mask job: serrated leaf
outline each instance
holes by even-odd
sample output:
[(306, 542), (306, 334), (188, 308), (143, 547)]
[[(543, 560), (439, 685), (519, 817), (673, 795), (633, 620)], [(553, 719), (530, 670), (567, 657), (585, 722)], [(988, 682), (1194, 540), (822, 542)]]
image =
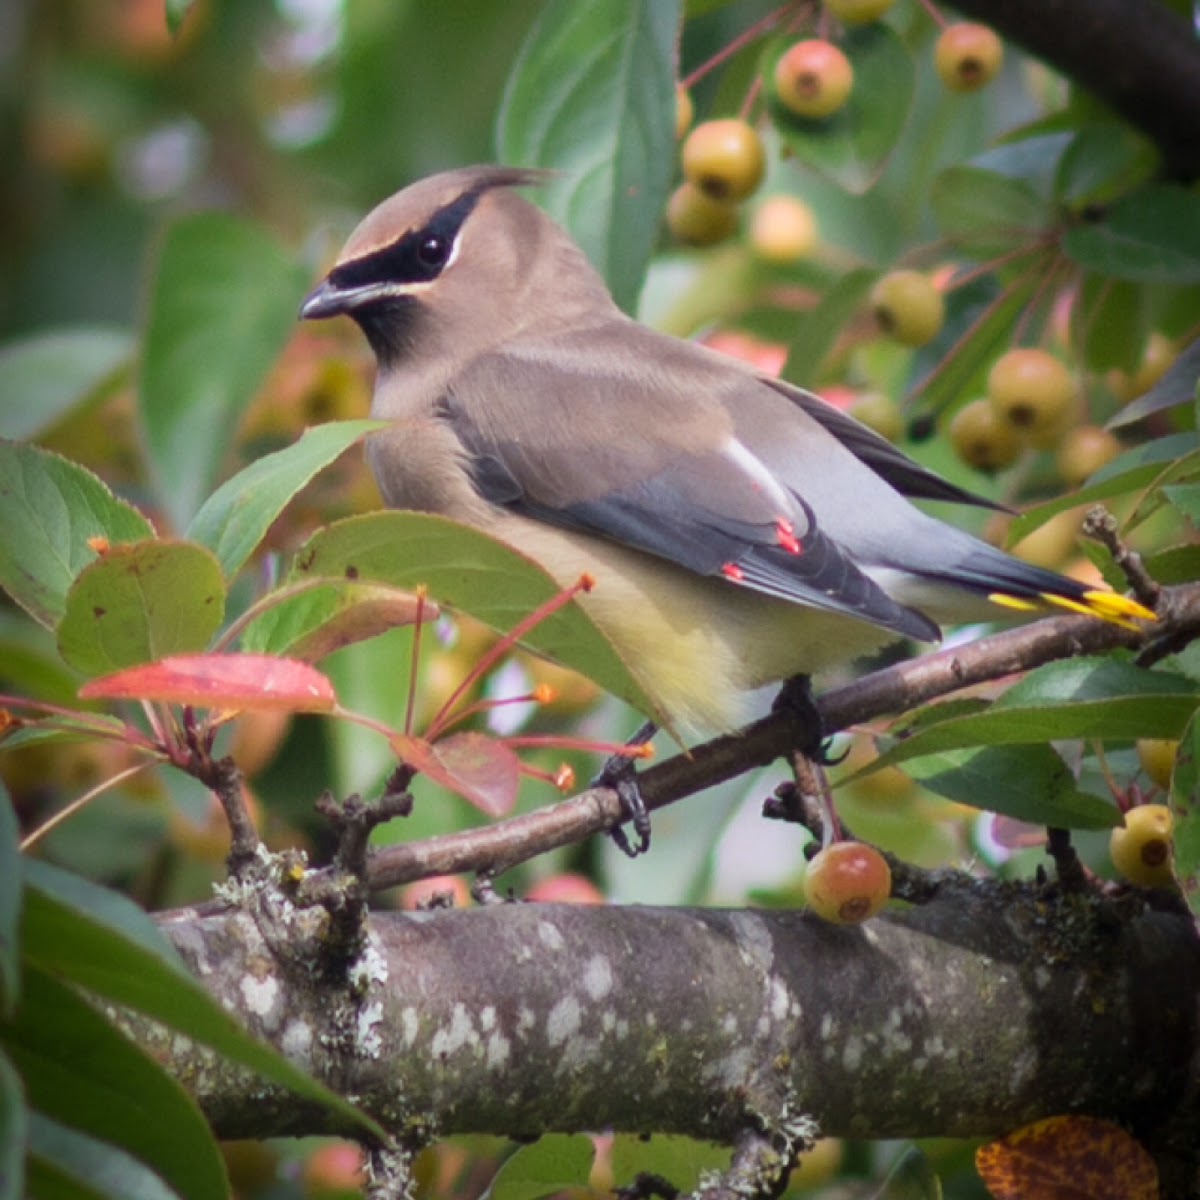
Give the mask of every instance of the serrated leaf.
[(1187, 187), (1155, 184), (1115, 202), (1100, 221), (1079, 225), (1067, 231), (1061, 242), (1063, 252), (1081, 267), (1115, 278), (1154, 283), (1186, 284), (1200, 281), (1200, 197)]
[(115, 498), (105, 484), (88, 470), (39, 447), (0, 440), (0, 526), (5, 532), (0, 541), (0, 586), (39, 623), (53, 630), (64, 610), (66, 594), (77, 574), (97, 556), (88, 541), (98, 537), (114, 544), (153, 536), (153, 528), (135, 508)]
[(140, 398), (147, 448), (158, 486), (158, 498), (177, 528), (186, 528), (215, 481), (234, 419), (259, 387), (294, 328), (298, 303), (308, 277), (306, 271), (259, 228), (218, 212), (183, 217), (168, 230), (159, 257), (151, 295), (143, 351)]
[(305, 662), (266, 655), (212, 654), (173, 656), (145, 665), (133, 667), (89, 682), (80, 689), (80, 698), (138, 699), (190, 706), (247, 711), (327, 712), (336, 707), (336, 695), (329, 679)]
[(161, 539), (149, 539), (136, 543), (114, 546), (80, 573), (67, 594), (65, 610), (57, 631), (58, 648), (64, 659), (84, 674), (96, 675), (169, 656), (203, 650), (220, 626), (224, 614), (225, 586), (220, 566), (211, 552), (196, 543)]
[(59, 419), (84, 400), (132, 359), (135, 341), (129, 330), (113, 327), (59, 329), (37, 334), (0, 346), (0, 437), (28, 441), (53, 426)]
[(498, 159), (509, 164), (554, 168), (562, 173), (539, 190), (546, 209), (571, 231), (624, 310), (633, 313), (661, 222), (674, 165), (676, 48), (682, 13), (678, 0), (607, 0), (602, 4), (581, 4), (574, 0), (549, 0), (533, 26), (511, 73), (497, 120)]
[(880, 22), (847, 29), (839, 42), (853, 68), (855, 84), (844, 107), (828, 118), (813, 121), (798, 116), (780, 102), (773, 83), (776, 63), (794, 41), (794, 37), (776, 39), (766, 51), (763, 73), (773, 126), (797, 160), (854, 194), (864, 193), (878, 180), (898, 142), (912, 107), (915, 85), (915, 68), (910, 52), (890, 25)]
[(535, 1200), (563, 1191), (587, 1185), (596, 1149), (590, 1138), (582, 1135), (547, 1134), (532, 1145), (522, 1147), (509, 1157), (494, 1177), (483, 1200)]
[(0, 1047), (0, 1200), (21, 1200), (25, 1196), (24, 1163), (28, 1125), (28, 1110), (20, 1077), (7, 1054)]
[(1049, 207), (1027, 181), (973, 165), (958, 165), (945, 168), (933, 181), (929, 202), (941, 232), (970, 256), (982, 259), (998, 256), (1032, 243), (1053, 219)]
[[(447, 518), (419, 513), (388, 511), (345, 519), (320, 530), (297, 554), (292, 574), (293, 579), (343, 577), (359, 581), (377, 581), (412, 590), (425, 586), (434, 599), (468, 614), (505, 633), (561, 591), (540, 566), (505, 544)], [(587, 616), (578, 603), (571, 603), (548, 618), (521, 640), (532, 649), (580, 672), (660, 723), (664, 721), (601, 630)]]
[(41, 862), (23, 861), (26, 889), (22, 931), (26, 960), (101, 997), (148, 1016), (299, 1095), (331, 1109), (354, 1126), (381, 1138), (386, 1136), (374, 1120), (313, 1079), (268, 1046), (249, 1036), (183, 968), (175, 951), (146, 914), (124, 898)]
[(23, 998), (13, 1021), (0, 1027), (0, 1039), (23, 1077), (30, 1106), (64, 1124), (119, 1146), (156, 1171), (178, 1193), (189, 1200), (224, 1200), (229, 1190), (224, 1168), (203, 1116), (188, 1095), (154, 1060), (115, 1028), (72, 988), (35, 966), (27, 965), (23, 982)]
[(515, 805), (520, 785), (520, 763), (515, 753), (501, 742), (482, 733), (469, 731), (439, 739), (435, 744), (409, 735), (396, 735), (390, 742), (398, 757), (436, 783), (460, 796), (489, 816), (500, 817), (508, 814)]
[(1159, 1200), (1159, 1174), (1153, 1159), (1145, 1147), (1117, 1124), (1090, 1116), (1064, 1115), (1037, 1121), (977, 1149), (976, 1168), (995, 1200), (1150, 1200)]
[(879, 273), (869, 269), (859, 268), (847, 272), (825, 291), (817, 305), (797, 318), (796, 331), (789, 346), (787, 359), (781, 373), (784, 378), (803, 386), (811, 386), (811, 382), (819, 377), (819, 369), (839, 336), (860, 309)]
[(263, 653), (316, 662), (344, 646), (373, 638), (391, 629), (423, 621), (435, 621), (441, 612), (433, 600), (416, 596), (413, 592), (373, 583), (354, 583), (341, 580), (312, 580), (312, 586), (295, 585), (280, 592), (295, 591), (267, 609), (246, 627), (239, 642), (245, 652)]
[(0, 1019), (7, 1017), (12, 1012), (18, 998), (19, 988), (19, 932), (22, 896), (20, 876), (20, 829), (6, 784), (0, 779)]
[(926, 754), (906, 764), (906, 771), (926, 788), (957, 802), (1031, 823), (1073, 829), (1105, 829), (1120, 823), (1121, 815), (1113, 801), (1078, 791), (1069, 767), (1050, 745), (993, 745), (978, 749), (952, 749)]
[(386, 426), (386, 422), (367, 420), (329, 422), (306, 430), (295, 444), (260, 458), (220, 486), (204, 503), (188, 527), (187, 536), (213, 550), (227, 578), (232, 578), (252, 554), (284, 507), (315, 475), (365, 435)]

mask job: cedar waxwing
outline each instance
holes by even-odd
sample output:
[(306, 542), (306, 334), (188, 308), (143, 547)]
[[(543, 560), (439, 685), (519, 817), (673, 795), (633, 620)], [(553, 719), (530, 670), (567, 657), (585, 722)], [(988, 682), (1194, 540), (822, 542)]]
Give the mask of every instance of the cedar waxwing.
[(539, 172), (480, 165), (418, 181), (380, 205), (354, 231), (332, 270), (303, 303), (302, 318), (350, 315), (363, 330), (379, 363), (372, 415), (393, 424), (368, 440), (367, 456), (388, 505), (444, 514), (494, 535), (541, 563), (563, 587), (589, 571), (597, 585), (578, 600), (609, 638), (676, 737), (731, 730), (745, 720), (747, 694), (760, 686), (847, 660), (897, 637), (938, 640), (940, 621), (995, 617), (991, 601), (1024, 611), (1049, 603), (1124, 623), (1154, 615), (1133, 601), (1026, 564), (915, 508), (906, 497), (987, 504), (915, 463), (879, 436), (807, 392), (695, 344), (652, 331), (622, 314), (580, 249), (560, 226), (511, 189), (539, 182)]

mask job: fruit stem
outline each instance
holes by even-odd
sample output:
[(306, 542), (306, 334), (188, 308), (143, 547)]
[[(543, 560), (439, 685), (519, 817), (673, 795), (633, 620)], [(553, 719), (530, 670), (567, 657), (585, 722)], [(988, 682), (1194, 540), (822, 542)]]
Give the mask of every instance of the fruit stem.
[(19, 843), (20, 851), (27, 851), (60, 824), (98, 796), (152, 765), (155, 759), (149, 759), (131, 766), (98, 783), (54, 814), (32, 831)]
[(732, 40), (723, 48), (695, 69), (681, 81), (681, 87), (689, 89), (751, 42), (768, 32), (783, 19), (790, 9), (794, 7), (794, 3), (787, 3), (763, 17)]
[(948, 20), (931, 0), (919, 0), (920, 4), (928, 13), (941, 30), (947, 28), (949, 24)]

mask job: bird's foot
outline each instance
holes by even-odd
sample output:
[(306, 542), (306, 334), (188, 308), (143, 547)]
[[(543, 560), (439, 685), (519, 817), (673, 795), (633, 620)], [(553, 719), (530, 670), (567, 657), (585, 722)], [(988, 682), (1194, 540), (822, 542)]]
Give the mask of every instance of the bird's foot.
[(784, 681), (771, 707), (774, 712), (786, 712), (792, 717), (801, 735), (797, 749), (814, 762), (824, 766), (835, 765), (841, 758), (830, 757), (829, 742), (825, 737), (823, 721), (812, 692), (810, 676), (798, 675)]
[[(592, 782), (592, 787), (608, 787), (616, 792), (622, 807), (637, 836), (636, 847), (631, 843), (623, 827), (619, 825), (610, 830), (610, 835), (619, 849), (632, 858), (648, 850), (651, 838), (651, 821), (641, 791), (633, 759), (625, 755), (613, 754)], [(657, 731), (657, 725), (647, 721), (627, 744), (631, 746), (640, 746), (649, 741)]]

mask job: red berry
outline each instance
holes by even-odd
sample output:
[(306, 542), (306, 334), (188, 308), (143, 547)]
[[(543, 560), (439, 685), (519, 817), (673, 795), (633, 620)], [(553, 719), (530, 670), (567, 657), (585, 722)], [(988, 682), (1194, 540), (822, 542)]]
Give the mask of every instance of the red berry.
[(776, 95), (780, 103), (791, 112), (808, 119), (822, 119), (830, 116), (842, 108), (848, 99), (854, 83), (854, 71), (849, 59), (838, 47), (822, 39), (806, 39), (793, 44), (777, 61), (773, 77)]
[(871, 846), (854, 842), (838, 842), (821, 851), (809, 862), (804, 880), (804, 892), (809, 906), (815, 914), (830, 922), (840, 924), (857, 924), (875, 915), (885, 906), (891, 891), (891, 872), (882, 855)]

